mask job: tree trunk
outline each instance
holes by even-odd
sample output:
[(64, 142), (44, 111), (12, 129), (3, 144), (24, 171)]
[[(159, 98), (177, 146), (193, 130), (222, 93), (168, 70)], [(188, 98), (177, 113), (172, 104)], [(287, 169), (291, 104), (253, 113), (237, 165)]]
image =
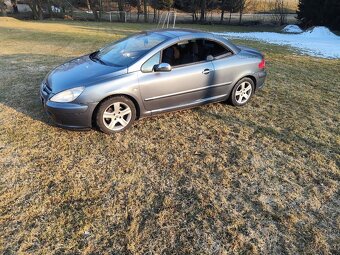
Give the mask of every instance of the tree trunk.
[(43, 20), (43, 12), (42, 7), (40, 1), (38, 5), (37, 4), (38, 8), (38, 18), (39, 20)]
[(17, 4), (17, 0), (11, 0), (12, 5), (13, 9), (14, 14), (15, 13), (19, 13)]
[(42, 20), (43, 18), (43, 13), (41, 5), (41, 2), (39, 0), (35, 0), (32, 2), (33, 3), (29, 5), (32, 10), (33, 18), (36, 20)]
[(1, 7), (1, 14), (3, 17), (7, 16), (6, 11), (4, 7)]
[(231, 23), (231, 19), (232, 13), (230, 10), (229, 17), (229, 23), (228, 21), (229, 25)]
[(206, 5), (206, 0), (201, 0), (201, 10), (200, 17), (200, 21), (203, 22), (205, 21)]
[(144, 22), (147, 23), (148, 21), (148, 13), (147, 4), (147, 0), (144, 0), (144, 4), (143, 2), (144, 6)]
[(33, 19), (36, 19), (36, 13), (35, 4), (33, 3), (28, 3), (29, 6), (32, 11)]
[(51, 18), (53, 18), (52, 4), (50, 0), (48, 0), (47, 3), (47, 7), (50, 19)]
[(43, 11), (41, 6), (41, 2), (38, 0), (33, 0), (29, 5), (32, 11), (33, 17), (33, 19), (38, 20), (42, 20), (43, 18)]
[(93, 13), (95, 21), (98, 21), (99, 19), (98, 13), (97, 12), (96, 1), (94, 0), (89, 0), (90, 7)]
[(123, 22), (125, 21), (125, 17), (123, 16), (125, 16), (124, 9), (124, 0), (120, 0), (118, 1), (118, 5), (119, 13), (120, 21)]
[(221, 24), (223, 22), (225, 9), (224, 10), (225, 0), (222, 0), (221, 5), (221, 19), (220, 17)]
[(241, 24), (242, 20), (243, 10), (240, 10), (239, 17), (239, 24)]
[(6, 8), (5, 10), (6, 6), (7, 5), (5, 5), (3, 0), (0, 0), (0, 8), (1, 14), (2, 16), (6, 16)]
[(139, 22), (140, 14), (142, 12), (141, 7), (141, 2), (142, 1), (138, 0), (137, 5), (137, 22)]

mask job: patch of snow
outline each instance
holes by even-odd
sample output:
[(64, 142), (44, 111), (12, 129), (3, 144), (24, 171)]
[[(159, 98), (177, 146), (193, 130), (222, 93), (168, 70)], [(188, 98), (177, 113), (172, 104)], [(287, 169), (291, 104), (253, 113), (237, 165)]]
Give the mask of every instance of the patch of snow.
[(242, 33), (234, 32), (216, 33), (219, 35), (228, 38), (237, 38), (249, 40), (256, 40), (274, 44), (293, 47), (303, 54), (306, 54), (311, 56), (324, 58), (335, 59), (340, 59), (340, 37), (332, 33), (328, 28), (324, 27), (316, 27), (299, 34), (289, 34), (269, 32), (256, 32)]
[(303, 31), (299, 26), (295, 25), (289, 25), (285, 26), (282, 30), (282, 32), (287, 33), (302, 33)]
[(339, 38), (338, 36), (333, 33), (326, 27), (314, 27), (309, 29), (304, 33), (306, 37), (315, 38)]

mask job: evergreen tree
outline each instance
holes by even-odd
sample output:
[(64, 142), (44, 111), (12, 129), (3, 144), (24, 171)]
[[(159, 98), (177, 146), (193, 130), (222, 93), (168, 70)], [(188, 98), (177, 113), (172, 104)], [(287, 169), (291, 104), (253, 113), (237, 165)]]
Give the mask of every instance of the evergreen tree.
[(340, 0), (299, 0), (298, 13), (297, 11), (298, 17), (304, 27), (317, 26), (327, 26), (333, 29), (340, 29)]
[(325, 0), (324, 10), (324, 14), (325, 18), (324, 20), (326, 25), (328, 25), (330, 28), (340, 30), (340, 1), (338, 0)]

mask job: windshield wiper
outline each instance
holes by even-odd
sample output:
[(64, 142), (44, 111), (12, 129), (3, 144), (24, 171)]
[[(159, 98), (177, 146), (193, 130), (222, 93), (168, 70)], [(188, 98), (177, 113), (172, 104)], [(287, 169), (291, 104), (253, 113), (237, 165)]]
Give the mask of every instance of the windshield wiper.
[(106, 65), (106, 63), (100, 59), (100, 58), (96, 55), (100, 52), (98, 51), (91, 53), (89, 57), (90, 57), (90, 59), (100, 63), (104, 65)]

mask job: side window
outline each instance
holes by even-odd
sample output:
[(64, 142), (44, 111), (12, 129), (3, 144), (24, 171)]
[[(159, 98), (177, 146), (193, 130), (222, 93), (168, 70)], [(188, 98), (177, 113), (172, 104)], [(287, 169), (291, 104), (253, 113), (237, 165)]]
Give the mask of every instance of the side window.
[(142, 65), (141, 70), (143, 72), (152, 72), (153, 70), (154, 65), (156, 65), (160, 63), (160, 52), (157, 53), (148, 60)]
[(174, 67), (184, 65), (193, 64), (199, 62), (210, 60), (214, 58), (218, 58), (227, 56), (232, 54), (232, 52), (217, 42), (205, 39), (194, 39), (190, 40), (182, 41), (163, 50), (162, 54), (162, 58), (161, 63), (167, 63)]
[(197, 40), (193, 39), (195, 40), (188, 40), (182, 41), (163, 50), (162, 57), (162, 61), (163, 63), (167, 63), (174, 67), (183, 65), (194, 64), (194, 63), (202, 61), (199, 57), (199, 51), (198, 44)]
[(233, 55), (231, 51), (220, 44), (214, 41), (208, 40), (204, 39), (206, 40), (201, 40), (201, 48), (202, 46), (201, 52), (205, 52), (204, 53), (206, 59), (209, 55), (215, 58), (224, 57), (229, 55)]

